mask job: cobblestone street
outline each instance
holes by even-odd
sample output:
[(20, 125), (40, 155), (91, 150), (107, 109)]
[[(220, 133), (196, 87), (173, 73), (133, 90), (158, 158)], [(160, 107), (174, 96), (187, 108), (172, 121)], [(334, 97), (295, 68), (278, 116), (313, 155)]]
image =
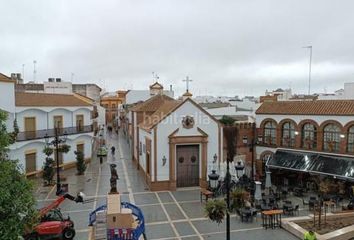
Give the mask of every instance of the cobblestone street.
[[(166, 239), (225, 239), (225, 222), (219, 225), (207, 219), (203, 211), (203, 205), (200, 201), (200, 192), (199, 188), (180, 189), (174, 192), (165, 191), (159, 192), (150, 192), (147, 187), (142, 177), (131, 160), (129, 147), (125, 138), (113, 134), (107, 137), (107, 147), (116, 146), (116, 152), (114, 157), (110, 153), (107, 159), (105, 158), (104, 163), (100, 165), (99, 160), (94, 157), (88, 167), (84, 176), (76, 176), (76, 169), (70, 169), (62, 172), (66, 179), (63, 183), (69, 183), (69, 192), (73, 195), (80, 191), (86, 194), (86, 199), (95, 199), (95, 201), (87, 204), (75, 203), (70, 201), (66, 201), (60, 206), (64, 215), (69, 215), (74, 222), (77, 234), (75, 238), (84, 240), (88, 239), (88, 218), (90, 212), (105, 203), (106, 194), (110, 189), (109, 179), (110, 175), (109, 163), (113, 163), (117, 164), (117, 171), (119, 176), (118, 185), (118, 190), (122, 195), (122, 201), (128, 201), (136, 205), (141, 208), (144, 214), (146, 222), (146, 235), (149, 240)], [(231, 221), (231, 235), (232, 239), (259, 239), (286, 240), (297, 239), (283, 229), (268, 230), (264, 230), (261, 225), (261, 219), (259, 215), (252, 223), (242, 223), (238, 216), (232, 214)], [(48, 204), (56, 198), (55, 187), (42, 187), (38, 188), (36, 194), (38, 201), (38, 208)], [(300, 214), (306, 214), (307, 212), (300, 211)]]

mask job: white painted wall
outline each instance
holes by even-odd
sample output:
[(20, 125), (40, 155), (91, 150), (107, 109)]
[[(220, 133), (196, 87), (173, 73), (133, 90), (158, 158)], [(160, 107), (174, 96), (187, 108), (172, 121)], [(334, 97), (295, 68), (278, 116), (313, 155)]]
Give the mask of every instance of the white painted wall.
[[(150, 159), (151, 163), (153, 163), (152, 159), (153, 155), (153, 140), (152, 135), (154, 134), (151, 134), (145, 131), (146, 130), (139, 129), (139, 142), (137, 143), (139, 147), (139, 144), (141, 141), (142, 145), (145, 144), (145, 139), (146, 137), (152, 140), (152, 144), (151, 148)], [(139, 162), (144, 171), (146, 172), (146, 152), (142, 151), (142, 155), (139, 156)], [(146, 145), (145, 148), (146, 150)]]
[[(18, 142), (10, 146), (9, 157), (13, 160), (19, 160), (19, 164), (21, 165), (23, 170), (25, 170), (25, 152), (35, 150), (36, 152), (36, 166), (37, 170), (41, 170), (44, 164), (46, 155), (42, 152), (45, 146), (44, 138), (43, 139), (28, 141)], [(84, 143), (84, 154), (85, 158), (91, 158), (92, 146), (91, 140), (93, 136), (92, 132), (83, 134), (69, 135), (66, 143), (71, 146), (70, 150), (67, 154), (63, 154), (63, 160), (65, 164), (76, 161), (76, 156), (74, 153), (77, 144)], [(53, 155), (50, 156), (54, 159)]]
[(63, 127), (76, 127), (76, 115), (80, 115), (80, 114), (84, 115), (84, 125), (89, 125), (92, 123), (91, 116), (91, 112), (92, 108), (83, 107), (81, 108), (75, 107), (77, 108), (49, 108), (41, 107), (43, 108), (37, 107), (26, 107), (28, 108), (20, 107), (22, 108), (16, 107), (17, 114), (16, 112), (17, 121), (19, 126), (19, 132), (24, 131), (24, 117), (36, 117), (36, 130), (50, 129), (54, 128), (54, 116), (59, 115), (63, 115)]
[[(202, 135), (198, 132), (197, 127), (198, 127), (208, 134), (209, 138), (207, 153), (207, 173), (211, 172), (213, 166), (213, 162), (212, 164), (214, 154), (218, 155), (219, 151), (218, 132), (218, 124), (213, 120), (206, 114), (189, 101), (187, 101), (171, 114), (167, 118), (157, 125), (157, 174), (157, 181), (169, 180), (169, 149), (168, 136), (178, 128), (179, 130), (176, 136), (198, 136)], [(182, 121), (183, 117), (188, 115), (192, 116), (195, 121), (194, 127), (190, 129), (185, 129), (182, 125)], [(166, 156), (167, 162), (165, 166), (162, 166), (162, 160), (163, 156)], [(200, 177), (201, 175), (201, 162), (200, 164)], [(222, 159), (222, 156), (218, 156), (218, 159)], [(200, 155), (202, 151), (200, 147)]]
[(11, 113), (15, 112), (15, 96), (14, 83), (8, 82), (0, 82), (0, 109), (4, 110)]
[(44, 87), (44, 91), (45, 93), (56, 94), (72, 94), (72, 83), (70, 82), (45, 82), (43, 83)]

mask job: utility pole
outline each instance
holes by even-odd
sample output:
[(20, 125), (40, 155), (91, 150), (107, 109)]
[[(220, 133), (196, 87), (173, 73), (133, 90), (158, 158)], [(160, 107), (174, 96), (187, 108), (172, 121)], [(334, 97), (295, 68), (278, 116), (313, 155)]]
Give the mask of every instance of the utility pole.
[(33, 60), (34, 69), (33, 70), (33, 82), (36, 83), (36, 73), (37, 73), (36, 69), (36, 65), (37, 61), (35, 60)]
[(310, 54), (309, 67), (309, 76), (308, 91), (308, 95), (310, 95), (311, 91), (311, 75), (312, 59), (312, 46), (306, 46), (302, 48), (308, 48), (310, 50)]

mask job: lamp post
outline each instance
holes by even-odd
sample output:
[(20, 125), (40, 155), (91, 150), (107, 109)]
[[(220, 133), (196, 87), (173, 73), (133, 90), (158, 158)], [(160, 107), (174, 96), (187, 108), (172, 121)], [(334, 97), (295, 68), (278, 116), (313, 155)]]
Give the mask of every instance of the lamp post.
[(227, 164), (225, 179), (226, 183), (226, 194), (227, 192), (226, 199), (227, 210), (226, 215), (226, 240), (230, 240), (230, 216), (229, 212), (230, 208), (230, 184), (231, 176), (230, 172), (229, 163), (233, 161), (236, 154), (236, 148), (237, 130), (235, 126), (225, 126), (223, 130), (224, 135), (226, 140), (227, 150), (227, 156), (226, 160)]
[(244, 172), (244, 167), (245, 169), (244, 163), (242, 161), (238, 161), (235, 167), (236, 173), (238, 179), (243, 176)]
[(59, 162), (59, 145), (65, 143), (67, 139), (67, 135), (66, 132), (64, 133), (62, 138), (59, 138), (59, 130), (57, 127), (54, 129), (55, 131), (54, 139), (51, 141), (49, 141), (49, 136), (46, 134), (44, 138), (46, 143), (46, 145), (51, 145), (55, 147), (56, 149), (56, 162), (57, 166), (56, 171), (57, 172), (56, 193), (57, 196), (60, 195), (61, 191), (60, 175)]
[(209, 181), (209, 185), (210, 189), (214, 192), (218, 186), (219, 174), (216, 173), (216, 170), (212, 170), (212, 173), (208, 175)]

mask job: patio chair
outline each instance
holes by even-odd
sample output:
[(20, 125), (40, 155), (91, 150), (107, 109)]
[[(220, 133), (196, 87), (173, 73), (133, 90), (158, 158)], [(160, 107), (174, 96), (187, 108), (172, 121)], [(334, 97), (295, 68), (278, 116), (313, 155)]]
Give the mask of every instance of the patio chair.
[(299, 205), (296, 205), (293, 211), (293, 212), (297, 212), (298, 217), (299, 215)]

